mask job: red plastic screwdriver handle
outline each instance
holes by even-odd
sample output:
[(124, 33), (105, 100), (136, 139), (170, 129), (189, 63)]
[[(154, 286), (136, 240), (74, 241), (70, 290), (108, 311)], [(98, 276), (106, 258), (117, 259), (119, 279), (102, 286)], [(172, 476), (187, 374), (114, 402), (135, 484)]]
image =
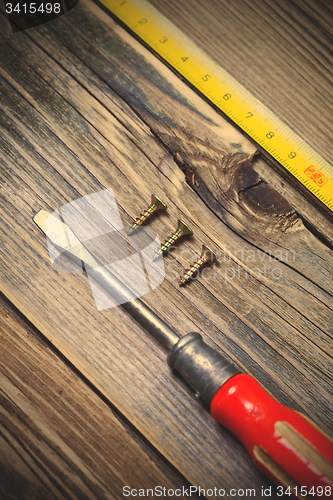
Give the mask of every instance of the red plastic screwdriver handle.
[(333, 498), (333, 442), (308, 420), (302, 415), (278, 402), (251, 376), (243, 374), (238, 374), (231, 378), (217, 391), (211, 402), (211, 413), (216, 420), (234, 433), (243, 443), (251, 455), (256, 465), (276, 483), (290, 488), (293, 493), (297, 492), (297, 496), (304, 499), (304, 492), (311, 492), (311, 498), (317, 495), (326, 498)]

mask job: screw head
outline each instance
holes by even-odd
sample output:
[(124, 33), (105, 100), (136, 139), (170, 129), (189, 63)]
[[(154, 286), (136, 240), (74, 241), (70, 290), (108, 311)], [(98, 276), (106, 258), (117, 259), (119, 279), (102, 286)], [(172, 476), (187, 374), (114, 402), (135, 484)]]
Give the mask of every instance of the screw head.
[(192, 229), (183, 221), (179, 219), (178, 220), (178, 225), (177, 230), (181, 230), (183, 236), (184, 235), (192, 235), (193, 233)]
[(206, 257), (205, 258), (205, 262), (211, 261), (212, 263), (215, 259), (216, 261), (216, 255), (210, 248), (203, 244), (200, 258)]
[(156, 206), (156, 210), (165, 210), (167, 209), (167, 205), (156, 195), (153, 194), (151, 200), (151, 204), (153, 204)]

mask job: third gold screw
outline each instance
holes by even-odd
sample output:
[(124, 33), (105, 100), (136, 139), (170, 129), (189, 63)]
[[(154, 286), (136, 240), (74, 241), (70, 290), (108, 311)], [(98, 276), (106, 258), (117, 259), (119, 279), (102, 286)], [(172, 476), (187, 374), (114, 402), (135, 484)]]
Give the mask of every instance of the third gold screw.
[(201, 255), (198, 261), (193, 264), (185, 273), (181, 279), (179, 283), (179, 287), (187, 283), (191, 278), (205, 263), (212, 262), (216, 259), (216, 255), (210, 248), (205, 245), (203, 245)]

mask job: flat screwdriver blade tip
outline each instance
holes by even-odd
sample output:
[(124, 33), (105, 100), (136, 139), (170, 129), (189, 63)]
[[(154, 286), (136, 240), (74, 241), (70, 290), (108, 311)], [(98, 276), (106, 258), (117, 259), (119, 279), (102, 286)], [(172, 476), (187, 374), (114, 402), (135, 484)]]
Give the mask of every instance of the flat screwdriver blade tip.
[(51, 214), (48, 212), (44, 210), (39, 210), (41, 211), (37, 212), (33, 218), (33, 220), (38, 227), (44, 232), (42, 233), (46, 233), (46, 220)]

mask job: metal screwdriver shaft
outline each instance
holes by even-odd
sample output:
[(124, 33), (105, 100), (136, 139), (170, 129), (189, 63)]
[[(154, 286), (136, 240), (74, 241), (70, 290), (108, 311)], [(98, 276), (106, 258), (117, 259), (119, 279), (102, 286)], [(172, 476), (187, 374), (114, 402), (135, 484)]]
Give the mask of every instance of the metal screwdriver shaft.
[[(85, 270), (89, 272), (89, 276), (99, 285), (138, 321), (144, 327), (166, 347), (169, 349), (179, 340), (179, 336), (141, 300), (139, 298), (133, 299), (133, 292), (115, 276), (85, 248), (82, 243), (79, 244), (80, 248), (78, 252), (77, 245), (65, 249), (59, 246), (56, 241), (52, 241), (52, 237), (48, 233), (48, 238), (51, 239), (53, 245), (64, 253), (62, 254), (68, 257), (74, 262), (81, 266), (81, 258), (77, 257), (84, 255), (84, 262)], [(45, 234), (45, 221), (51, 215), (47, 212), (42, 210), (34, 216), (34, 221)], [(64, 224), (63, 227), (70, 237), (68, 241), (74, 241), (75, 237), (70, 228)]]

